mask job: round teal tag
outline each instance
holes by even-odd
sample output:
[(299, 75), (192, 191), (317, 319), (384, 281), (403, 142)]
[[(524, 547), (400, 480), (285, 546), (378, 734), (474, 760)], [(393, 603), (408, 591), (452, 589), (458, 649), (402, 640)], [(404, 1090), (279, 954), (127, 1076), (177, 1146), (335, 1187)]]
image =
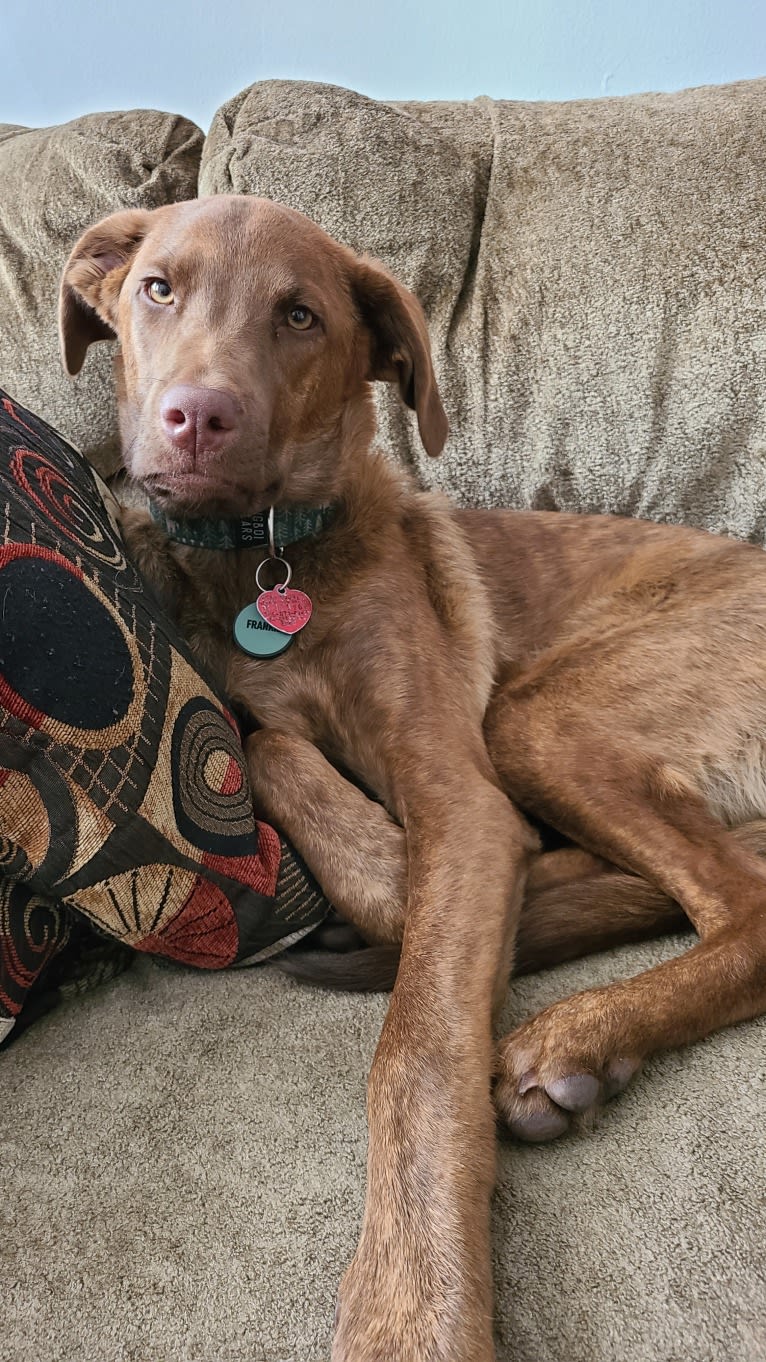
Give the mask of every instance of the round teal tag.
[(234, 624), (234, 640), (243, 652), (258, 658), (268, 658), (278, 656), (288, 648), (293, 640), (293, 635), (286, 634), (274, 628), (261, 617), (254, 602), (239, 612)]

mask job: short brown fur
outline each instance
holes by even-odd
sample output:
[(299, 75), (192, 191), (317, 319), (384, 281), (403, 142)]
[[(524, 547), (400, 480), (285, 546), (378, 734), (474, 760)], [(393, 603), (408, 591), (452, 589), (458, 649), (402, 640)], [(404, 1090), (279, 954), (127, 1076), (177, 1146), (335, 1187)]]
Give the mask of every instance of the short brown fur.
[[(494, 1170), (493, 1072), (497, 1110), (525, 1138), (550, 1138), (623, 1086), (646, 1056), (762, 1011), (766, 1005), (766, 877), (757, 853), (766, 847), (765, 557), (759, 550), (691, 531), (616, 519), (533, 513), (456, 511), (373, 452), (372, 380), (395, 382), (416, 416), (427, 452), (438, 455), (446, 435), (422, 313), (414, 299), (373, 262), (361, 260), (299, 215), (266, 201), (232, 197), (116, 215), (88, 231), (73, 250), (62, 285), (62, 339), (69, 372), (78, 371), (89, 343), (115, 333), (122, 342), (117, 377), (126, 468), (159, 501), (186, 514), (246, 514), (269, 505), (337, 503), (334, 525), (288, 550), (296, 584), (314, 598), (315, 617), (283, 657), (258, 663), (232, 644), (232, 619), (253, 598), (260, 551), (220, 553), (180, 547), (138, 511), (126, 512), (124, 528), (140, 564), (171, 607), (197, 654), (263, 726), (246, 744), (256, 805), (290, 834), (336, 904), (367, 941), (401, 946), (401, 964), (369, 1081), (369, 1188), (359, 1247), (342, 1284), (333, 1356), (336, 1362), (483, 1362), (493, 1357), (488, 1209)], [(532, 1019), (492, 1049), (492, 1014), (505, 989), (519, 917), (527, 967), (675, 923), (680, 904), (701, 938), (687, 953), (639, 977), (570, 998)], [(223, 446), (180, 455), (162, 432), (159, 406), (171, 383), (227, 392), (239, 415)], [(559, 829), (577, 846), (535, 861), (536, 838), (511, 800)], [(290, 309), (297, 303), (319, 319), (305, 334), (293, 334)], [(147, 297), (147, 281), (160, 278), (174, 289), (167, 308)], [(355, 773), (382, 801), (376, 805), (338, 773), (336, 763)]]

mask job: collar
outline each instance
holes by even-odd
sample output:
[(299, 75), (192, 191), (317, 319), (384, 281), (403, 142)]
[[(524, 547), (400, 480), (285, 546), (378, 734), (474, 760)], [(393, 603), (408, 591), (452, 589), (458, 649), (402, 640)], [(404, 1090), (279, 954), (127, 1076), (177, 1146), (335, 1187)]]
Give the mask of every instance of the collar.
[[(270, 543), (268, 511), (241, 518), (221, 519), (198, 517), (187, 519), (169, 517), (158, 505), (150, 501), (149, 509), (154, 522), (173, 540), (185, 546), (213, 550), (235, 550), (249, 548), (268, 548)], [(329, 505), (316, 508), (299, 507), (274, 509), (273, 539), (275, 547), (280, 549), (299, 540), (321, 533), (332, 521), (336, 508)]]

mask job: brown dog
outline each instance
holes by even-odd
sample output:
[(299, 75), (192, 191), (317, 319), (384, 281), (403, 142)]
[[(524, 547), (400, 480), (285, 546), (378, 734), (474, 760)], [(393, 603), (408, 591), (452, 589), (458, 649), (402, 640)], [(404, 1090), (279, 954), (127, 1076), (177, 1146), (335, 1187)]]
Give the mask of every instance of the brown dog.
[[(370, 941), (402, 943), (398, 977), (370, 1077), (368, 1194), (359, 1247), (341, 1289), (334, 1357), (340, 1362), (485, 1362), (493, 1356), (488, 1220), (494, 1164), (492, 1014), (506, 984), (534, 836), (507, 796), (548, 821), (580, 846), (537, 861), (522, 923), (528, 964), (662, 928), (682, 906), (702, 939), (687, 953), (638, 978), (580, 995), (550, 1008), (503, 1041), (495, 1060), (498, 1109), (521, 1136), (546, 1139), (623, 1086), (645, 1056), (762, 1011), (766, 1003), (766, 878), (754, 848), (766, 845), (763, 823), (738, 836), (730, 827), (765, 816), (766, 559), (760, 551), (713, 536), (619, 519), (508, 512), (456, 512), (369, 449), (374, 435), (371, 380), (395, 381), (417, 417), (425, 449), (437, 456), (447, 433), (417, 301), (377, 266), (352, 254), (299, 214), (265, 201), (231, 197), (116, 215), (86, 232), (71, 254), (62, 289), (62, 336), (67, 369), (78, 372), (90, 342), (116, 334), (122, 343), (117, 372), (126, 468), (166, 515), (246, 518), (267, 508), (332, 507), (331, 516), (283, 546), (295, 581), (315, 602), (312, 620), (281, 655), (257, 661), (235, 646), (232, 623), (258, 594), (255, 578), (266, 549), (189, 547), (136, 511), (125, 517), (130, 543), (201, 659), (263, 725), (246, 746), (256, 802), (291, 835), (336, 903)], [(380, 797), (377, 806), (336, 772), (344, 765)]]

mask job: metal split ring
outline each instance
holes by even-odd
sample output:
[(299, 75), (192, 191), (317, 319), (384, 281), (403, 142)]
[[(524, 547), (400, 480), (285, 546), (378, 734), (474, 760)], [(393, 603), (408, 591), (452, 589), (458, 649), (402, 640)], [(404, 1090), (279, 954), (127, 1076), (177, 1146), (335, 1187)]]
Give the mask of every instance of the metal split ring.
[(278, 564), (286, 569), (286, 577), (284, 581), (278, 584), (277, 589), (283, 590), (288, 586), (292, 576), (292, 570), (290, 564), (283, 558), (274, 556), (263, 560), (257, 567), (255, 577), (256, 585), (260, 591), (266, 590), (260, 580), (260, 573), (265, 566), (274, 564)]

